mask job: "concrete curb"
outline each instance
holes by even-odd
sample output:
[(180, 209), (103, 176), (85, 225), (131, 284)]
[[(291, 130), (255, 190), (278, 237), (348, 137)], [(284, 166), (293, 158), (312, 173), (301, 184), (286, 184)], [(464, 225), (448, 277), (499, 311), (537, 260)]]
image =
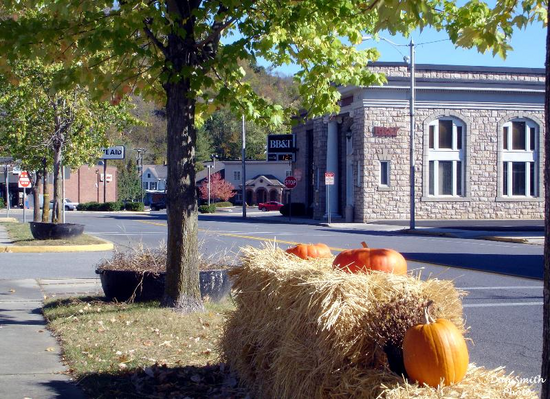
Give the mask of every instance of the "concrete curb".
[(18, 246), (16, 245), (0, 246), (0, 252), (19, 253), (29, 253), (60, 252), (90, 252), (109, 251), (114, 249), (114, 244), (109, 241), (95, 237), (97, 239), (104, 242), (99, 244), (79, 245), (67, 245), (63, 246), (59, 245), (45, 246)]

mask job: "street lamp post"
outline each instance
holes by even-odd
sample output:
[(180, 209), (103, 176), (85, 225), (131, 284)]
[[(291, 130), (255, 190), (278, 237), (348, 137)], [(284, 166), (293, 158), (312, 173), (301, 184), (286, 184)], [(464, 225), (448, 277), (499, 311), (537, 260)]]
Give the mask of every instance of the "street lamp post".
[(140, 177), (140, 194), (141, 202), (145, 201), (144, 200), (143, 187), (143, 155), (146, 151), (146, 149), (144, 148), (136, 148), (133, 150), (137, 152), (138, 164), (138, 169)]
[(245, 160), (246, 156), (246, 143), (245, 122), (245, 118), (242, 114), (242, 174), (241, 178), (242, 186), (242, 214), (243, 218), (247, 218), (246, 211), (246, 186), (245, 188), (246, 180), (246, 164)]
[(207, 165), (208, 171), (208, 179), (207, 183), (208, 195), (208, 206), (210, 206), (211, 202), (211, 171), (212, 165)]
[[(410, 43), (407, 45), (410, 49), (410, 57), (403, 56), (405, 63), (409, 64), (410, 76), (410, 95), (409, 99), (410, 117), (410, 133), (409, 131), (410, 147), (409, 161), (410, 169), (410, 229), (415, 230), (415, 90), (416, 92), (415, 83), (415, 45), (412, 37)], [(381, 36), (380, 39), (388, 43), (398, 50), (403, 55), (397, 48), (399, 46), (406, 46), (404, 45), (399, 45)], [(364, 41), (373, 39), (373, 36), (365, 36), (361, 39)]]
[(411, 37), (410, 45), (410, 229), (415, 230), (415, 44)]

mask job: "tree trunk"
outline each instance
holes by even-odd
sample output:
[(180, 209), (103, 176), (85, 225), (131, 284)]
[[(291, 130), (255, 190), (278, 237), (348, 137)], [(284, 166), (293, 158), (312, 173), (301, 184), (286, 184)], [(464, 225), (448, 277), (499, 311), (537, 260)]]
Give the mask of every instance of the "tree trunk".
[(42, 190), (42, 181), (43, 175), (42, 171), (37, 171), (34, 173), (33, 192), (32, 191), (34, 207), (33, 210), (33, 222), (40, 222), (41, 218), (40, 211), (40, 193)]
[(52, 223), (58, 223), (62, 222), (61, 208), (62, 204), (62, 176), (61, 171), (62, 151), (60, 145), (55, 145), (53, 151), (54, 158), (53, 163), (53, 183), (54, 181), (53, 200), (54, 200), (52, 210)]
[(545, 209), (545, 231), (544, 254), (544, 284), (543, 331), (543, 347), (541, 376), (542, 380), (542, 386), (541, 399), (550, 399), (550, 295), (550, 196), (550, 136), (547, 131), (550, 126), (550, 24), (547, 28), (546, 49), (546, 60), (545, 105), (544, 151), (545, 159), (544, 165)]
[[(197, 194), (195, 184), (195, 155), (196, 133), (194, 120), (196, 99), (189, 96), (191, 84), (190, 78), (177, 74), (185, 67), (192, 66), (195, 61), (192, 46), (188, 45), (193, 41), (193, 18), (183, 18), (187, 35), (185, 39), (176, 34), (169, 34), (166, 59), (167, 69), (171, 74), (164, 86), (167, 97), (167, 158), (168, 162), (167, 191), (168, 230), (167, 247), (167, 272), (163, 305), (174, 308), (179, 311), (189, 313), (203, 309), (199, 285), (198, 226)], [(175, 1), (169, 1), (168, 6), (170, 12), (181, 12)]]
[(166, 285), (163, 305), (175, 308), (179, 311), (188, 313), (203, 309), (199, 286), (198, 231), (198, 216), (195, 183), (195, 174), (194, 145), (196, 137), (196, 132), (194, 126), (194, 100), (185, 97), (188, 85), (186, 81), (166, 84), (167, 101), (168, 175), (167, 207), (168, 212), (167, 265)]
[(42, 222), (49, 222), (49, 216), (50, 212), (49, 207), (49, 201), (50, 195), (48, 183), (48, 177), (49, 175), (45, 165), (44, 167), (43, 174), (43, 205), (42, 218)]

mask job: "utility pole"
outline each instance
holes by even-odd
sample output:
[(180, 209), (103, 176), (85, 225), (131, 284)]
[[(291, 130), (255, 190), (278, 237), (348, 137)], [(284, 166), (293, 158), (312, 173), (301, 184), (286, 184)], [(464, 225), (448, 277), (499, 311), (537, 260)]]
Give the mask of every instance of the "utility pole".
[(246, 186), (245, 188), (246, 180), (246, 161), (245, 163), (246, 155), (246, 143), (245, 122), (245, 118), (242, 114), (242, 174), (241, 178), (242, 184), (242, 214), (243, 218), (247, 218), (246, 211)]
[(410, 47), (410, 229), (415, 230), (415, 45), (412, 38), (409, 45)]
[(146, 151), (146, 149), (144, 148), (136, 148), (133, 150), (137, 152), (138, 164), (138, 170), (140, 177), (140, 192), (141, 202), (145, 201), (144, 200), (143, 183), (143, 155)]

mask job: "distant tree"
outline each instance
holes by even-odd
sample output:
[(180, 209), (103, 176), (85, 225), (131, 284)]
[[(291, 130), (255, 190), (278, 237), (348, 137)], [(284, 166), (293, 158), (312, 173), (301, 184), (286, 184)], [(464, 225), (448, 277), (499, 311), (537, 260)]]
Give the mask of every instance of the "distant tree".
[[(0, 92), (0, 109), (2, 113), (0, 120), (0, 146), (22, 162), (24, 168), (31, 170), (43, 170), (53, 165), (53, 196), (52, 223), (58, 223), (61, 219), (62, 166), (78, 167), (85, 163), (93, 162), (99, 156), (101, 147), (107, 147), (106, 131), (114, 124), (123, 125), (133, 119), (126, 112), (124, 107), (126, 103), (114, 105), (107, 101), (93, 101), (84, 87), (76, 86), (66, 89), (59, 89), (54, 82), (56, 74), (64, 67), (60, 64), (44, 65), (38, 61), (31, 63), (15, 62), (10, 74), (0, 76), (3, 82)], [(47, 215), (48, 206), (43, 206), (44, 211)]]
[[(232, 184), (221, 178), (221, 174), (218, 172), (210, 175), (210, 197), (213, 202), (218, 201), (216, 200), (227, 201), (231, 198), (236, 195), (235, 188)], [(208, 199), (208, 177), (199, 188), (200, 194), (200, 199)]]
[(118, 185), (118, 199), (125, 201), (136, 201), (141, 199), (141, 185), (136, 163), (131, 157), (128, 162), (118, 171), (118, 177), (117, 181)]

